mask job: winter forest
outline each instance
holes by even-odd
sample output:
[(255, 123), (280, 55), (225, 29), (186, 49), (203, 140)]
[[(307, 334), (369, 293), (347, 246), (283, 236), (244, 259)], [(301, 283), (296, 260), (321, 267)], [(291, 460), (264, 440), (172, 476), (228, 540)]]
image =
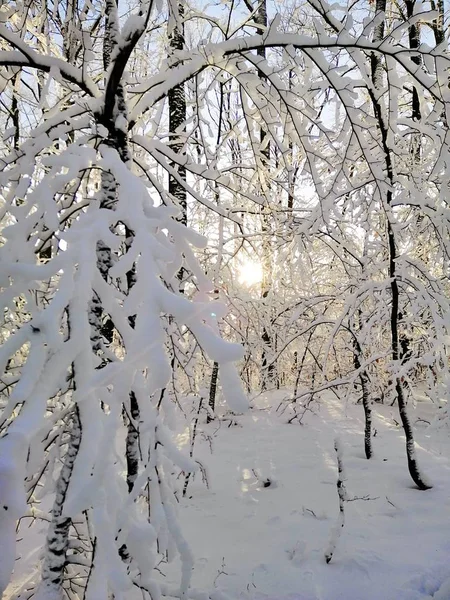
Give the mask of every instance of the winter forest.
[(450, 66), (448, 5), (439, 0), (211, 0), (0, 0), (0, 290), (2, 310), (0, 360), (0, 598), (11, 600), (450, 600)]

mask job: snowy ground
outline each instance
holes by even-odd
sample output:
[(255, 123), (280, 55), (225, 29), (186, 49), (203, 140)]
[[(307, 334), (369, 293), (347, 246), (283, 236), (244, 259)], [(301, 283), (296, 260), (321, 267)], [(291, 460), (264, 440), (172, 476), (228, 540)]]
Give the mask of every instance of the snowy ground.
[[(203, 462), (208, 471), (209, 490), (198, 477), (188, 487), (188, 497), (180, 502), (179, 517), (186, 537), (197, 557), (193, 585), (198, 589), (223, 591), (235, 600), (450, 600), (450, 435), (448, 431), (431, 434), (425, 422), (416, 422), (416, 434), (420, 464), (435, 486), (427, 492), (415, 490), (407, 472), (403, 438), (396, 407), (375, 405), (374, 426), (377, 432), (374, 442), (375, 458), (365, 460), (363, 446), (363, 406), (350, 404), (343, 407), (332, 395), (315, 407), (315, 414), (307, 413), (303, 424), (286, 424), (289, 416), (275, 412), (283, 392), (259, 396), (248, 413), (233, 418), (236, 424), (228, 427), (229, 421), (201, 426), (203, 434), (195, 448), (195, 457)], [(333, 441), (338, 432), (343, 443), (348, 495), (367, 498), (346, 503), (346, 523), (331, 564), (325, 564), (324, 553), (338, 514), (337, 472)], [(435, 407), (429, 401), (418, 404), (411, 417), (432, 420)], [(22, 558), (16, 567), (16, 578), (32, 558), (23, 543), (18, 545)], [(131, 592), (130, 600), (140, 597)], [(187, 436), (179, 435), (182, 444)]]
[[(228, 428), (226, 422), (213, 437), (213, 454), (204, 441), (195, 455), (208, 465), (210, 484), (209, 491), (197, 481), (188, 489), (192, 499), (183, 501), (180, 514), (185, 533), (198, 561), (193, 583), (199, 588), (219, 587), (233, 598), (268, 600), (422, 600), (427, 599), (450, 600), (450, 434), (431, 435), (425, 423), (418, 421), (416, 428), (420, 464), (435, 486), (427, 492), (415, 490), (407, 472), (404, 444), (396, 407), (375, 405), (375, 458), (365, 460), (363, 446), (363, 407), (350, 404), (343, 408), (332, 396), (322, 403), (316, 415), (308, 414), (304, 425), (286, 424), (287, 418), (276, 413), (277, 399), (260, 396), (250, 412), (236, 419), (239, 425)], [(337, 472), (332, 440), (337, 431), (344, 445), (348, 496), (369, 497), (346, 504), (346, 523), (332, 562), (326, 566), (323, 555), (338, 513)], [(430, 419), (435, 409), (431, 403), (419, 402), (411, 417)], [(207, 431), (212, 434), (217, 426), (209, 425)], [(267, 477), (273, 483), (264, 488)]]

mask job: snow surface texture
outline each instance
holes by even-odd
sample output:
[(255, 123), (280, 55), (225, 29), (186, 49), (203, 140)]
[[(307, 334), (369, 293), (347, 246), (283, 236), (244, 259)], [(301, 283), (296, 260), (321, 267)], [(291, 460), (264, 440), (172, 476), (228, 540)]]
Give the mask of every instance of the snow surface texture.
[[(197, 450), (196, 457), (207, 465), (210, 476), (210, 490), (205, 490), (197, 480), (189, 489), (191, 498), (180, 512), (180, 519), (197, 561), (193, 579), (194, 587), (206, 589), (214, 585), (233, 598), (261, 600), (409, 600), (450, 599), (450, 441), (448, 431), (439, 436), (427, 430), (426, 424), (418, 422), (416, 430), (418, 456), (424, 471), (433, 480), (434, 488), (425, 492), (413, 488), (407, 469), (403, 434), (399, 425), (397, 407), (374, 405), (374, 458), (365, 459), (363, 409), (362, 405), (341, 407), (333, 396), (327, 398), (315, 415), (308, 414), (304, 426), (286, 425), (286, 419), (276, 414), (277, 398), (272, 395), (258, 397), (251, 412), (233, 419), (240, 425), (229, 427), (224, 423), (214, 439), (212, 457), (206, 444)], [(336, 489), (337, 467), (334, 445), (335, 431), (340, 434), (348, 498), (370, 497), (345, 503), (346, 521), (330, 564), (325, 564), (324, 555), (339, 514), (339, 501)], [(431, 421), (435, 410), (431, 403), (420, 402), (415, 410), (409, 407), (413, 423), (419, 416)], [(213, 422), (211, 432), (218, 428)]]
[(25, 438), (19, 433), (11, 433), (0, 439), (0, 528), (2, 544), (0, 550), (0, 598), (8, 584), (14, 566), (16, 542), (16, 521), (26, 510), (26, 503), (23, 483), (24, 477), (24, 471), (23, 467), (26, 455), (27, 447)]
[[(303, 425), (286, 425), (287, 417), (275, 412), (282, 395), (259, 396), (247, 414), (200, 427), (212, 437), (213, 454), (208, 443), (199, 435), (193, 456), (206, 466), (209, 480), (209, 490), (204, 486), (199, 475), (189, 485), (187, 497), (181, 501), (179, 518), (187, 542), (191, 545), (196, 563), (192, 583), (196, 589), (223, 591), (231, 598), (246, 600), (431, 600), (450, 600), (450, 439), (447, 431), (430, 432), (420, 420), (416, 427), (419, 457), (423, 469), (433, 480), (434, 488), (423, 493), (413, 487), (407, 471), (403, 437), (395, 407), (376, 405), (374, 411), (374, 457), (369, 461), (364, 457), (363, 408), (359, 405), (341, 406), (334, 397), (326, 397), (313, 415), (308, 413)], [(337, 467), (334, 440), (336, 432), (340, 437), (348, 498), (368, 498), (345, 502), (346, 520), (330, 564), (325, 565), (324, 554), (339, 513), (339, 502), (336, 489)], [(35, 534), (18, 543), (20, 560), (16, 566), (15, 581), (22, 579), (37, 556), (31, 553), (39, 538)], [(419, 402), (416, 410), (410, 409), (413, 422), (418, 416), (431, 421), (435, 410), (431, 403)], [(178, 570), (175, 564), (165, 580), (168, 585), (177, 585)], [(126, 600), (135, 600), (143, 596), (130, 590)], [(179, 432), (180, 445), (187, 441), (186, 432)]]

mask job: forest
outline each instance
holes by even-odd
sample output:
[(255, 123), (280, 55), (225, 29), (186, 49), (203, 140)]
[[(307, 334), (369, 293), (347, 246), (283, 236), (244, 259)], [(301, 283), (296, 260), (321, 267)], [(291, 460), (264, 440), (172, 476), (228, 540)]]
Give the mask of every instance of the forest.
[(3, 314), (0, 331), (0, 599), (5, 600), (450, 600), (450, 98), (449, 5), (437, 0), (195, 0), (0, 0), (0, 295)]

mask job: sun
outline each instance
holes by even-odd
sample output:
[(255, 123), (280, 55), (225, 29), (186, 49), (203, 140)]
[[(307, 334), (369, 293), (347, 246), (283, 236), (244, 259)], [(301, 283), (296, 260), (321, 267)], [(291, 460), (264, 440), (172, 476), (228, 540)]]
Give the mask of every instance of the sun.
[(261, 262), (256, 262), (249, 260), (247, 260), (239, 266), (239, 270), (238, 279), (239, 283), (249, 286), (252, 286), (256, 284), (261, 283), (263, 275)]

